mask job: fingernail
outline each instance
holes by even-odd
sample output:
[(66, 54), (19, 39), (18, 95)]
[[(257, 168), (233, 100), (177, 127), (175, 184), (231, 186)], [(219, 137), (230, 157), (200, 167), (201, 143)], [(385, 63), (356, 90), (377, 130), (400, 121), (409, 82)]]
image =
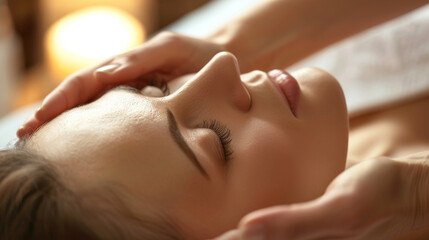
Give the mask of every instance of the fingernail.
[(245, 227), (243, 232), (242, 235), (242, 240), (266, 240), (265, 228), (264, 227), (262, 224), (253, 224), (255, 225), (247, 226)]
[(96, 73), (101, 72), (107, 74), (113, 74), (117, 68), (119, 68), (120, 65), (118, 64), (108, 64), (110, 65), (103, 66), (95, 70)]
[(280, 70), (276, 69), (269, 71), (268, 74), (270, 77), (275, 78), (280, 75), (284, 73)]

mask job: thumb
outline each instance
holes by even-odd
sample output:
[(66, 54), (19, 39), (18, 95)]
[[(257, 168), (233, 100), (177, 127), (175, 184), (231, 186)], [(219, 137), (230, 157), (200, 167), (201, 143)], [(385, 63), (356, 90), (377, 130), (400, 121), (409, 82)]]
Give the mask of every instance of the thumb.
[(347, 201), (343, 201), (344, 199), (331, 194), (330, 195), (321, 197), (312, 201), (298, 204), (278, 206), (258, 210), (247, 215), (241, 220), (239, 227), (243, 234), (243, 239), (279, 240), (290, 239), (310, 239), (330, 236), (328, 237), (338, 236), (335, 234), (341, 234), (341, 225), (344, 229), (344, 223), (348, 214), (344, 211)]

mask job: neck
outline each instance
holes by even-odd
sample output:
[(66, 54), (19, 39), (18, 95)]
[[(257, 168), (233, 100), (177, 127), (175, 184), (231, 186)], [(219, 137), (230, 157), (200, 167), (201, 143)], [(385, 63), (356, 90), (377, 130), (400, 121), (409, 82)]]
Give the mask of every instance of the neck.
[(349, 151), (348, 157), (349, 165), (359, 162), (365, 159), (382, 156), (395, 157), (399, 157), (421, 151), (425, 151), (429, 150), (429, 127), (427, 123), (429, 119), (429, 95), (422, 97), (388, 109), (356, 118), (350, 120)]

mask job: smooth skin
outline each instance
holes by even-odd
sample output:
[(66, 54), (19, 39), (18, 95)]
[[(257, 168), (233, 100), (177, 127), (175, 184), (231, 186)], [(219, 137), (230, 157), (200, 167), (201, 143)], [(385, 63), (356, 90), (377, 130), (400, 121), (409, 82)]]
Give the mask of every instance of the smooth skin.
[[(159, 96), (160, 89), (143, 89), (142, 93), (122, 88), (110, 91), (94, 102), (65, 112), (38, 130), (29, 141), (27, 146), (52, 160), (57, 165), (69, 185), (78, 191), (89, 183), (96, 185), (120, 185), (137, 198), (135, 206), (150, 206), (152, 211), (161, 212), (182, 229), (188, 239), (203, 239), (216, 236), (234, 227), (244, 215), (254, 210), (275, 205), (309, 201), (321, 195), (332, 180), (344, 170), (347, 152), (348, 120), (344, 97), (338, 82), (329, 74), (319, 69), (308, 68), (292, 73), (299, 82), (301, 90), (299, 103), (294, 116), (286, 100), (264, 72), (256, 71), (241, 75), (236, 59), (232, 54), (224, 52), (218, 54), (200, 71), (177, 89), (173, 87), (169, 96)], [(231, 159), (226, 160), (217, 135), (211, 130), (202, 126), (202, 122), (215, 118), (231, 130)], [(172, 113), (184, 139), (196, 156), (198, 165), (204, 170), (204, 175), (176, 143), (169, 131), (171, 123), (168, 111)], [(132, 211), (145, 212), (146, 208), (138, 207)]]
[[(314, 0), (301, 0), (279, 1), (264, 1), (261, 6), (239, 17), (216, 33), (204, 40), (192, 39), (172, 33), (166, 33), (159, 35), (156, 44), (155, 39), (142, 45), (138, 50), (115, 57), (95, 67), (84, 70), (69, 77), (45, 99), (40, 109), (18, 132), (18, 136), (30, 134), (44, 123), (66, 110), (95, 98), (113, 85), (128, 84), (132, 85), (136, 76), (142, 79), (139, 83), (151, 78), (153, 73), (169, 76), (179, 75), (188, 71), (174, 71), (174, 69), (189, 69), (194, 72), (219, 51), (226, 50), (235, 54), (238, 58), (244, 72), (254, 69), (269, 70), (275, 68), (283, 68), (337, 41), (414, 9), (427, 3), (421, 0), (403, 1), (399, 0), (391, 1), (354, 0), (345, 2), (341, 0), (318, 1)], [(312, 226), (308, 231), (323, 231), (323, 227), (327, 219), (333, 222), (337, 222), (347, 216), (355, 208), (349, 208), (341, 213), (319, 222), (320, 226)], [(365, 211), (372, 211), (367, 205), (360, 204), (371, 200), (370, 196), (359, 196), (368, 197), (367, 201), (357, 201), (353, 198), (340, 198), (341, 195), (334, 195), (340, 200), (351, 203), (356, 208)], [(324, 208), (335, 210), (334, 205), (324, 204), (313, 204), (307, 211), (309, 218)], [(425, 167), (428, 162), (422, 161), (410, 165), (422, 170), (421, 177), (429, 175)], [(290, 221), (276, 224), (277, 228), (270, 228), (273, 234), (290, 225)], [(363, 182), (362, 176), (352, 171), (347, 171), (343, 174)], [(189, 61), (181, 56), (188, 56), (183, 49), (192, 53), (194, 61)], [(240, 226), (252, 226), (252, 221), (249, 216)], [(412, 177), (399, 178), (405, 186), (411, 181)], [(272, 224), (271, 214), (267, 214), (267, 218), (262, 218), (268, 225)], [(118, 67), (117, 72), (110, 66), (105, 68), (109, 64)], [(163, 61), (156, 61), (162, 53), (166, 54), (162, 56)], [(369, 221), (367, 226), (373, 226), (374, 222)], [(425, 182), (423, 177), (416, 182)], [(154, 58), (156, 64), (150, 65)], [(328, 201), (319, 201), (319, 203), (328, 203)], [(131, 76), (127, 77), (128, 69)], [(97, 71), (98, 67), (105, 67)], [(301, 222), (294, 225), (305, 224)], [(425, 198), (420, 200), (425, 203)]]
[[(237, 230), (233, 230), (215, 239), (218, 240), (263, 239), (275, 240), (290, 239), (296, 240), (323, 239), (365, 240), (390, 239), (403, 239), (398, 238), (405, 235), (404, 239), (427, 239), (429, 215), (425, 214), (429, 211), (429, 202), (427, 197), (429, 182), (428, 172), (429, 152), (422, 152), (399, 158), (379, 157), (365, 161), (350, 168), (338, 176), (329, 186), (323, 196), (309, 202), (296, 204), (275, 206), (250, 213), (242, 219)], [(413, 235), (407, 235), (413, 231)], [(427, 175), (422, 177), (423, 173)]]

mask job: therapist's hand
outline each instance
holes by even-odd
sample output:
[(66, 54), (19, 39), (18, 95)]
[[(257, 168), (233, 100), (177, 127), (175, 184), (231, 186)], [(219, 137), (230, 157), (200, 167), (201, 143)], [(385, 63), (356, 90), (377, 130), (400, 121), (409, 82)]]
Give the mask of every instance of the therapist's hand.
[(210, 41), (192, 38), (170, 32), (163, 32), (153, 38), (135, 49), (131, 51), (114, 57), (95, 66), (77, 72), (69, 76), (53, 91), (45, 98), (40, 108), (17, 132), (18, 137), (33, 133), (38, 127), (65, 111), (79, 105), (89, 102), (107, 90), (118, 85), (124, 84), (138, 86), (146, 84), (155, 75), (161, 75), (167, 81), (181, 75), (198, 71), (217, 53), (225, 50), (224, 46)]
[[(385, 158), (378, 158), (360, 163), (350, 168), (337, 177), (329, 186), (324, 195), (317, 199), (309, 202), (297, 204), (273, 207), (256, 211), (245, 216), (239, 224), (239, 228), (221, 236), (216, 240), (248, 240), (252, 239), (265, 240), (338, 239), (369, 240), (374, 239), (394, 239), (419, 228), (429, 225), (429, 172), (426, 165), (404, 163)], [(427, 161), (429, 154), (424, 155)]]

